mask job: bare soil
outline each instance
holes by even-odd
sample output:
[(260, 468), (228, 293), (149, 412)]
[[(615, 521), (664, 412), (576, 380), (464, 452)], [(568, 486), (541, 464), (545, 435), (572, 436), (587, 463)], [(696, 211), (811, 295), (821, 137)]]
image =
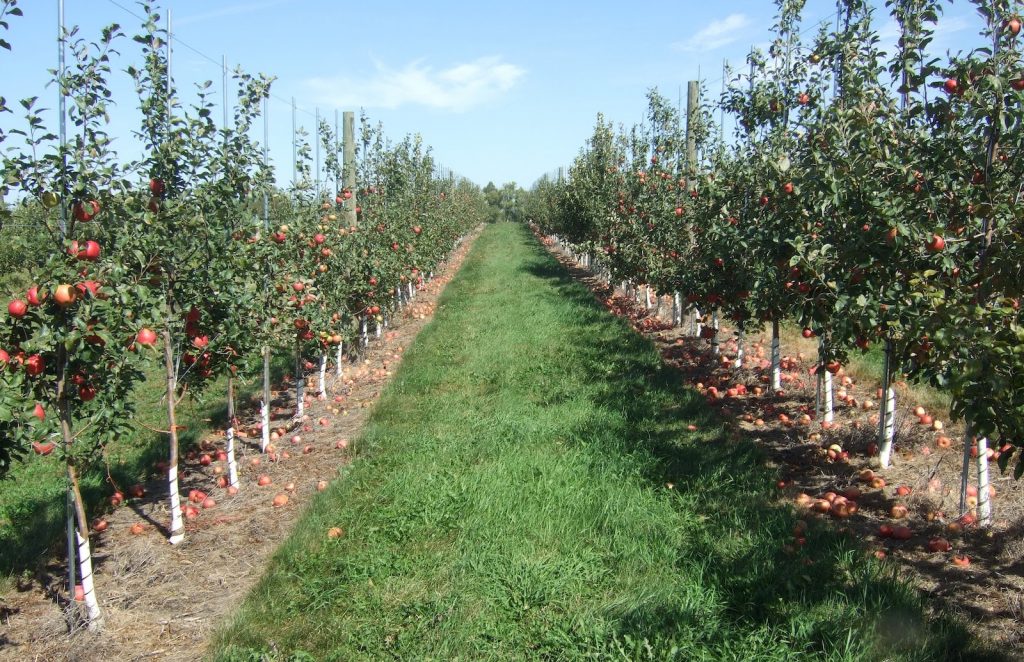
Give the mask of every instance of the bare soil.
[[(186, 523), (186, 540), (175, 546), (167, 544), (168, 502), (165, 480), (146, 483), (146, 497), (129, 501), (105, 516), (109, 529), (91, 535), (96, 589), (105, 618), (102, 630), (94, 633), (83, 627), (80, 604), (67, 601), (61, 586), (66, 573), (61, 560), (54, 557), (41, 574), (22, 582), (0, 599), (0, 660), (196, 660), (204, 657), (210, 637), (258, 581), (272, 553), (288, 535), (323, 481), (342, 480), (354, 457), (354, 447), (376, 400), (402, 359), (403, 352), (432, 317), (440, 294), (462, 263), (475, 235), (462, 243), (433, 278), (421, 286), (410, 304), (402, 309), (379, 339), (373, 339), (362, 353), (343, 362), (343, 377), (329, 380), (327, 397), (310, 399), (305, 420), (296, 421), (293, 383), (279, 384), (272, 405), (272, 428), (284, 433), (274, 442), (277, 462), (259, 450), (258, 403), (239, 403), (243, 437), (237, 440), (241, 489), (235, 496), (216, 486), (217, 475), (226, 471), (225, 462), (201, 465), (201, 456), (225, 447), (224, 433), (212, 433), (181, 463), (183, 503), (192, 489), (206, 492), (217, 504)], [(288, 504), (276, 508), (271, 503), (278, 494), (288, 495)], [(270, 475), (272, 484), (260, 487), (255, 482), (260, 474)], [(309, 379), (307, 393), (315, 393), (315, 381)], [(143, 526), (142, 533), (131, 533), (136, 524)]]

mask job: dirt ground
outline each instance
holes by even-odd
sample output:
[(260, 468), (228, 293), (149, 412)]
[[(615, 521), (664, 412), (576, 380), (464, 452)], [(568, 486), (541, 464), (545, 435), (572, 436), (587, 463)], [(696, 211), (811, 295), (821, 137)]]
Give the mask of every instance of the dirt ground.
[[(146, 497), (131, 500), (105, 516), (110, 528), (92, 535), (95, 584), (105, 619), (103, 631), (94, 633), (75, 624), (69, 637), (69, 622), (75, 623), (81, 606), (62, 600), (58, 593), (66, 569), (54, 558), (42, 575), (33, 578), (0, 599), (0, 660), (201, 660), (213, 631), (229, 616), (260, 577), (272, 553), (285, 538), (319, 488), (334, 480), (343, 480), (353, 457), (353, 448), (373, 406), (410, 343), (432, 317), (441, 292), (458, 269), (472, 242), (472, 237), (460, 245), (447, 262), (398, 315), (379, 340), (372, 340), (361, 356), (348, 358), (341, 378), (329, 379), (327, 399), (315, 399), (315, 382), (310, 378), (306, 420), (296, 421), (293, 383), (278, 384), (272, 405), (272, 428), (280, 434), (276, 441), (277, 462), (259, 451), (258, 403), (243, 403), (239, 415), (245, 437), (237, 441), (241, 490), (232, 496), (215, 484), (224, 471), (226, 462), (201, 463), (202, 455), (225, 448), (224, 434), (212, 434), (180, 464), (184, 472), (181, 487), (183, 503), (192, 490), (204, 491), (217, 503), (186, 522), (186, 541), (174, 547), (166, 542), (169, 521), (166, 485), (156, 479), (145, 485)], [(289, 498), (284, 507), (274, 507), (272, 501), (281, 493)], [(261, 487), (256, 484), (258, 475), (268, 475), (273, 483)], [(141, 533), (132, 533), (133, 525), (141, 525)]]
[[(948, 424), (948, 411), (928, 412), (946, 424), (941, 432), (921, 423), (914, 411), (928, 393), (898, 381), (896, 433), (891, 466), (883, 470), (867, 450), (877, 438), (881, 377), (856, 379), (841, 372), (836, 379), (836, 392), (850, 398), (842, 403), (836, 398), (835, 424), (826, 429), (814, 419), (816, 378), (808, 373), (815, 363), (817, 341), (783, 333), (782, 354), (786, 365), (782, 395), (773, 393), (768, 385), (771, 330), (747, 333), (744, 368), (737, 369), (725, 360), (736, 359), (737, 346), (733, 329), (723, 324), (719, 333), (721, 355), (714, 355), (710, 341), (692, 336), (688, 325), (675, 329), (671, 324), (671, 298), (662, 296), (651, 309), (585, 270), (549, 239), (544, 242), (554, 254), (613, 313), (629, 320), (635, 329), (653, 342), (665, 361), (681, 370), (688, 385), (699, 388), (730, 423), (737, 435), (750, 438), (762, 448), (779, 477), (780, 499), (793, 504), (808, 519), (831, 520), (838, 529), (862, 541), (865, 552), (897, 565), (900, 574), (918, 587), (932, 609), (959, 616), (976, 635), (995, 644), (1012, 658), (1024, 660), (1024, 482), (1002, 475), (994, 461), (989, 463), (993, 520), (990, 527), (981, 527), (959, 512), (960, 478), (964, 452), (963, 425)], [(859, 490), (854, 514), (839, 518), (799, 506), (798, 502), (842, 493), (851, 488)], [(900, 540), (884, 535), (886, 527), (909, 526), (910, 539)], [(868, 469), (884, 479), (884, 486), (874, 488), (860, 477)], [(929, 542), (938, 539), (950, 542), (950, 551), (929, 551)], [(828, 448), (834, 444), (849, 455), (830, 458)], [(746, 393), (729, 394), (728, 387), (745, 386)], [(953, 562), (964, 555), (970, 563), (966, 567)], [(975, 482), (977, 461), (973, 459), (971, 483)], [(718, 388), (720, 397), (711, 397), (710, 386)]]

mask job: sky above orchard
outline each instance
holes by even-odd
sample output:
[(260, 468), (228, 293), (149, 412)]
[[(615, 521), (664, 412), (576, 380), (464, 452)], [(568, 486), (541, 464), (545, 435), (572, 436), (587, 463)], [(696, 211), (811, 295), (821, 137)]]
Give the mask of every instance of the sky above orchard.
[[(186, 103), (194, 84), (211, 79), (220, 90), (222, 56), (230, 67), (276, 76), (268, 116), (270, 153), (280, 181), (287, 183), (292, 173), (292, 97), (297, 105), (297, 123), (312, 131), (317, 111), (333, 125), (335, 111), (362, 109), (394, 139), (418, 132), (433, 149), (437, 162), (480, 184), (510, 182), (529, 187), (538, 177), (570, 163), (592, 131), (597, 112), (626, 127), (643, 120), (646, 91), (653, 87), (677, 101), (689, 80), (702, 79), (712, 97), (721, 93), (724, 61), (739, 68), (751, 46), (766, 47), (776, 6), (767, 0), (723, 0), (719, 2), (659, 0), (633, 5), (619, 1), (495, 3), (386, 1), (353, 3), (334, 0), (171, 0), (159, 6), (171, 10), (174, 37), (173, 73)], [(15, 113), (0, 116), (0, 125), (8, 129), (20, 125), (19, 99), (38, 95), (42, 106), (55, 109), (57, 101), (48, 71), (57, 65), (57, 0), (22, 0), (23, 17), (12, 17), (6, 37), (14, 50), (0, 53), (0, 93)], [(137, 44), (122, 38), (112, 80), (117, 107), (112, 114), (110, 132), (124, 158), (137, 158), (139, 148), (131, 133), (138, 126), (137, 97), (124, 67), (141, 63)], [(129, 37), (139, 31), (139, 7), (128, 0), (66, 0), (65, 23), (80, 26), (80, 36), (94, 40), (103, 26), (116, 21)], [(969, 2), (958, 0), (946, 6), (932, 51), (939, 56), (980, 45), (981, 22)], [(803, 18), (808, 43), (820, 21), (835, 22), (835, 3), (830, 0), (808, 0)], [(881, 0), (875, 0), (877, 23), (883, 44), (895, 42), (897, 32)], [(4, 147), (17, 145), (13, 136)]]

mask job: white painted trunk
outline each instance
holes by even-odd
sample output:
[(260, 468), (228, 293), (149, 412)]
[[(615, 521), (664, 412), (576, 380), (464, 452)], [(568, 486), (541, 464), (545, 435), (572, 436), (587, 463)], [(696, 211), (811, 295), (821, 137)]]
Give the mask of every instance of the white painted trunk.
[(895, 389), (890, 386), (883, 394), (883, 401), (880, 406), (879, 439), (879, 455), (881, 467), (886, 468), (890, 465), (895, 428), (896, 394)]
[(653, 307), (652, 294), (650, 286), (645, 286), (645, 306), (648, 311)]
[(986, 527), (991, 524), (992, 512), (989, 490), (990, 485), (987, 452), (987, 438), (983, 437), (979, 437), (977, 442), (978, 494), (978, 520), (980, 525)]
[(745, 333), (741, 330), (737, 332), (737, 356), (733, 363), (734, 369), (741, 369), (743, 366), (743, 361), (745, 353), (744, 345), (745, 345)]
[(301, 419), (305, 412), (305, 402), (304, 398), (305, 384), (305, 379), (301, 365), (301, 359), (297, 353), (296, 358), (295, 381), (296, 413), (295, 419)]
[(94, 631), (102, 628), (103, 618), (98, 602), (95, 590), (91, 557), (91, 547), (88, 537), (83, 537), (80, 531), (76, 526), (75, 533), (78, 545), (79, 568), (81, 583), (84, 594), (83, 598), (86, 608), (89, 629)]
[(721, 352), (719, 341), (719, 319), (717, 309), (712, 314), (712, 327), (714, 331), (712, 339), (712, 351), (715, 356), (719, 356)]
[(261, 444), (260, 449), (264, 454), (270, 442), (270, 425), (269, 404), (264, 401), (260, 401), (261, 427)]
[(378, 339), (381, 337), (382, 333), (382, 326), (381, 322), (377, 321), (375, 321), (375, 338)]
[(680, 293), (676, 292), (673, 297), (673, 319), (672, 321), (674, 326), (678, 327), (682, 325), (682, 302)]
[(694, 308), (691, 314), (691, 335), (699, 338), (703, 330), (702, 315), (700, 309)]
[(823, 370), (823, 421), (831, 424), (834, 420), (833, 382), (833, 374), (827, 370)]
[(179, 490), (178, 475), (178, 467), (176, 465), (169, 468), (168, 473), (170, 499), (171, 519), (169, 543), (175, 545), (183, 541), (185, 535)]
[(238, 488), (238, 470), (237, 461), (235, 453), (235, 431), (233, 426), (229, 425), (226, 432), (226, 450), (228, 466), (228, 473), (229, 485)]
[(336, 356), (336, 362), (335, 375), (338, 379), (342, 377), (342, 373), (343, 347), (344, 343), (342, 342), (338, 344)]
[(780, 341), (779, 324), (777, 320), (773, 320), (772, 326), (771, 349), (771, 387), (774, 392), (780, 391), (782, 387), (781, 376), (781, 348)]
[(327, 357), (326, 353), (321, 353), (319, 361), (319, 395), (326, 396), (327, 390), (326, 383), (327, 361)]
[(408, 297), (410, 301), (415, 297), (415, 290), (412, 282), (411, 281), (407, 284), (408, 288)]
[(365, 348), (368, 344), (368, 329), (367, 320), (365, 316), (360, 317), (360, 338), (361, 348)]

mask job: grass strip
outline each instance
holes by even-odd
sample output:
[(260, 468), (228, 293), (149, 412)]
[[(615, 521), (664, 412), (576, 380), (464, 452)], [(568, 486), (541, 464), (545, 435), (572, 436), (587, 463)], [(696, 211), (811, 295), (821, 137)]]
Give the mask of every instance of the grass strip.
[[(811, 526), (805, 545), (789, 552), (796, 515), (776, 502), (774, 480), (751, 444), (736, 440), (643, 338), (612, 317), (519, 225), (497, 224), (486, 229), (443, 297), (435, 320), (418, 337), (372, 415), (352, 466), (308, 507), (292, 536), (277, 552), (265, 576), (215, 641), (211, 655), (218, 660), (498, 659), (503, 660), (665, 659), (688, 660), (882, 660), (993, 659), (949, 620), (928, 619), (916, 593), (829, 526)], [(334, 526), (345, 532), (336, 539), (326, 534)]]

